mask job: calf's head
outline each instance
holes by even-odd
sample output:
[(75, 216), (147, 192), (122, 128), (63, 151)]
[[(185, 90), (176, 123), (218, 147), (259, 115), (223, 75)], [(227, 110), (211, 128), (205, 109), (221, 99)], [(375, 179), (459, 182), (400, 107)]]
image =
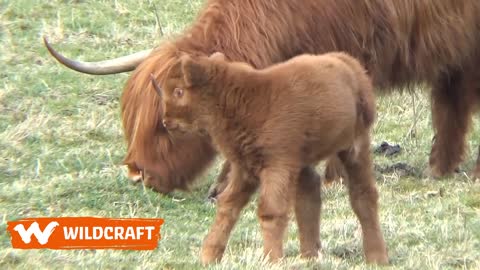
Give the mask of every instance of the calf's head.
[(208, 125), (209, 117), (211, 113), (212, 106), (216, 106), (214, 96), (221, 82), (227, 63), (222, 53), (216, 53), (208, 57), (198, 57), (194, 58), (188, 55), (183, 55), (172, 67), (168, 73), (161, 86), (153, 75), (151, 75), (151, 81), (154, 88), (161, 97), (162, 103), (162, 113), (163, 125), (170, 133), (183, 133), (194, 132), (203, 133), (205, 125)]

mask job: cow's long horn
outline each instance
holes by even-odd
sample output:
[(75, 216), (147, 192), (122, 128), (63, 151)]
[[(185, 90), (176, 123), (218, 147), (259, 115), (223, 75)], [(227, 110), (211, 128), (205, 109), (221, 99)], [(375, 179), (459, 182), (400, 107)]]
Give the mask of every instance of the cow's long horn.
[(51, 55), (55, 58), (61, 63), (71, 69), (84, 73), (96, 75), (104, 75), (113, 74), (131, 71), (135, 69), (152, 51), (152, 49), (142, 51), (129, 55), (113, 59), (95, 62), (85, 62), (69, 59), (64, 56), (55, 50), (49, 43), (46, 37), (43, 37), (44, 43)]

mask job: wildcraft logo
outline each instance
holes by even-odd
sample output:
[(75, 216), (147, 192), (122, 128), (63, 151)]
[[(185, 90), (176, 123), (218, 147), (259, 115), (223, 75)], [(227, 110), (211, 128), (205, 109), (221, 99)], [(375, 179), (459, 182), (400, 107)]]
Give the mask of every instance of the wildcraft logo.
[(7, 230), (11, 236), (11, 243), (13, 248), (26, 249), (113, 249), (150, 250), (156, 249), (160, 236), (160, 228), (163, 223), (163, 219), (119, 219), (88, 217), (62, 217), (60, 218), (30, 218), (7, 222)]

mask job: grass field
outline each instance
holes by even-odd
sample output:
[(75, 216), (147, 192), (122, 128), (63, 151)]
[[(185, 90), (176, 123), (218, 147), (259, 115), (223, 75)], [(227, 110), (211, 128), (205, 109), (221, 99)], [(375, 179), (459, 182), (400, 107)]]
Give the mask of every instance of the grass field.
[[(127, 181), (121, 162), (126, 149), (121, 128), (119, 98), (128, 74), (98, 77), (80, 74), (62, 67), (49, 56), (41, 41), (42, 35), (47, 35), (55, 47), (69, 56), (85, 60), (93, 60), (117, 56), (148, 48), (178, 33), (193, 20), (203, 0), (157, 0), (153, 1), (115, 0), (82, 1), (0, 0), (0, 170), (0, 268), (41, 269), (45, 268), (168, 269), (193, 269), (201, 267), (198, 256), (202, 240), (213, 220), (215, 207), (204, 199), (209, 186), (219, 171), (219, 164), (211, 169), (192, 192), (163, 196)], [(430, 180), (421, 173), (426, 167), (432, 136), (428, 97), (428, 90), (418, 90), (416, 94), (390, 95), (378, 99), (379, 116), (374, 131), (374, 145), (384, 140), (402, 145), (402, 153), (392, 158), (375, 155), (378, 187), (381, 195), (381, 220), (393, 269), (480, 269), (480, 184), (463, 173), (440, 181)], [(262, 242), (253, 202), (245, 211), (231, 238), (223, 261), (212, 269), (255, 269), (267, 267), (285, 269), (356, 269), (375, 268), (364, 263), (357, 221), (351, 209), (343, 185), (323, 189), (323, 205), (321, 235), (323, 250), (321, 258), (309, 262), (298, 257), (299, 249), (295, 224), (291, 223), (286, 241), (286, 259), (279, 264), (270, 265), (262, 259)], [(166, 219), (158, 249), (144, 252), (130, 251), (90, 250), (68, 251), (38, 250), (27, 251), (11, 249), (5, 223), (19, 218), (39, 216), (160, 217)], [(476, 119), (474, 131), (469, 136), (470, 151), (462, 168), (467, 172), (473, 167), (476, 154), (473, 150), (480, 142), (480, 130)], [(389, 165), (403, 161), (414, 168), (408, 172), (389, 170)], [(163, 34), (159, 34), (156, 12)]]

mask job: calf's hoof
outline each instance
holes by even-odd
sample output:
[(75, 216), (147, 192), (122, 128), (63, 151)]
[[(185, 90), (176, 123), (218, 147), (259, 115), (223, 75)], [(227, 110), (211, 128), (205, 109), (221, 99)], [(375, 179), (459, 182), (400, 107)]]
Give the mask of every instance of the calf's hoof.
[(321, 244), (320, 242), (316, 242), (311, 248), (302, 249), (301, 252), (301, 257), (304, 258), (308, 259), (317, 258), (319, 255), (320, 250), (321, 252)]
[(388, 255), (384, 252), (372, 252), (366, 256), (366, 259), (367, 263), (371, 264), (384, 265), (388, 265), (389, 263)]
[(221, 261), (225, 248), (224, 246), (218, 246), (204, 245), (202, 249), (201, 256), (201, 263), (204, 265), (208, 265), (213, 263), (217, 263)]

